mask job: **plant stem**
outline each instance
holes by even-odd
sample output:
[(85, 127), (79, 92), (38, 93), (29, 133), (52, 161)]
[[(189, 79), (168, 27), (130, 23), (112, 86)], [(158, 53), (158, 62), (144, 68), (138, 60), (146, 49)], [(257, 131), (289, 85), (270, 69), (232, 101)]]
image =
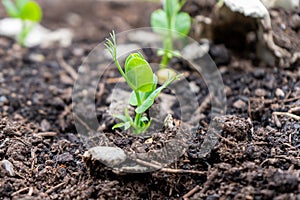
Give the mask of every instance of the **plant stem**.
[(22, 20), (22, 24), (21, 31), (18, 37), (18, 39), (19, 43), (23, 46), (25, 46), (26, 31), (26, 24), (25, 20)]
[(172, 20), (172, 16), (168, 16), (168, 20), (167, 18), (168, 24), (168, 36), (164, 38), (163, 42), (164, 54), (162, 60), (160, 64), (161, 64), (161, 69), (165, 68), (167, 65), (169, 61), (172, 56), (169, 55), (172, 55), (173, 47), (173, 36), (172, 31), (171, 29), (173, 24), (172, 24), (174, 20)]
[(163, 42), (164, 54), (162, 60), (160, 64), (161, 64), (161, 68), (165, 68), (167, 65), (170, 59), (170, 53), (172, 53), (173, 49), (172, 38), (172, 34), (170, 30), (169, 32), (169, 36), (168, 38), (166, 37)]
[[(136, 115), (134, 121), (135, 125), (138, 127), (140, 127), (140, 122), (141, 114), (140, 113), (136, 113)], [(141, 101), (140, 95), (139, 92), (135, 91), (134, 91), (137, 99), (137, 103), (139, 107), (140, 106), (142, 102)]]
[(33, 28), (35, 24), (27, 21), (26, 20), (22, 20), (22, 24), (21, 31), (18, 37), (18, 42), (23, 46), (25, 46), (25, 41), (28, 35)]

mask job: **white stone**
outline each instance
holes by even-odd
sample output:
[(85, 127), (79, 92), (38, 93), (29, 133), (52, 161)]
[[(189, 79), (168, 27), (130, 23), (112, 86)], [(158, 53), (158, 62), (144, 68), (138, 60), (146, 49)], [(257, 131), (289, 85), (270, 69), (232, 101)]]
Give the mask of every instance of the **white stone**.
[(223, 2), (230, 10), (234, 12), (238, 12), (246, 16), (257, 18), (263, 18), (269, 15), (268, 12), (268, 11), (265, 6), (264, 6), (260, 0), (224, 0)]
[(91, 158), (91, 160), (95, 160), (99, 161), (108, 166), (111, 167), (118, 165), (122, 163), (126, 160), (126, 155), (124, 151), (120, 148), (116, 147), (100, 146), (95, 147), (89, 149), (89, 150), (85, 152), (83, 156), (87, 158)]
[(286, 10), (290, 10), (295, 9), (299, 7), (299, 0), (261, 0), (264, 5), (268, 8), (282, 8)]
[[(72, 41), (73, 35), (72, 31), (68, 29), (59, 29), (55, 31), (50, 31), (52, 30), (47, 29), (39, 24), (36, 24), (32, 30), (28, 35), (25, 41), (25, 46), (27, 47), (31, 47), (39, 45), (43, 47), (48, 47), (54, 44), (58, 43), (61, 47), (66, 47), (70, 45)], [(0, 21), (0, 35), (6, 36), (9, 37), (14, 38), (16, 39), (21, 31), (22, 25), (22, 23), (20, 19), (10, 18), (5, 18), (1, 20)]]

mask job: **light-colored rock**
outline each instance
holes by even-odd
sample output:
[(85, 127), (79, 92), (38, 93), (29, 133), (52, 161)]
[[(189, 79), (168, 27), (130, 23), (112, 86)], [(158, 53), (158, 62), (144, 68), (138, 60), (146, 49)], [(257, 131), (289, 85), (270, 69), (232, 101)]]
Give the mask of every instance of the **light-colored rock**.
[(296, 29), (300, 27), (300, 16), (297, 14), (293, 14), (295, 15), (291, 16), (290, 21), (290, 23), (293, 29), (294, 27)]
[(240, 100), (235, 101), (233, 104), (234, 107), (239, 109), (244, 108), (246, 107), (246, 103), (243, 101), (239, 99)]
[(256, 18), (264, 18), (269, 15), (268, 12), (268, 11), (264, 5), (259, 1), (261, 0), (250, 0), (252, 1), (246, 0), (224, 0), (224, 5), (231, 9), (230, 10), (234, 12), (238, 12), (244, 15), (244, 16)]
[(290, 10), (295, 9), (299, 7), (299, 0), (261, 0), (264, 5), (268, 8), (282, 8), (286, 10)]
[(120, 148), (116, 147), (100, 146), (97, 146), (90, 149), (84, 153), (83, 157), (88, 158), (92, 159), (90, 160), (95, 160), (99, 161), (104, 164), (110, 167), (113, 167), (118, 165), (122, 163), (126, 160), (126, 155), (124, 151)]
[[(258, 40), (257, 45), (257, 51), (256, 53), (258, 57), (269, 65), (273, 66), (278, 62), (280, 67), (286, 67), (290, 66), (291, 54), (286, 50), (280, 47), (274, 43), (273, 37), (273, 33), (271, 25), (271, 20), (270, 15), (267, 9), (260, 0), (224, 0), (217, 4), (213, 14), (213, 22), (214, 26), (219, 26), (219, 29), (225, 30), (237, 30), (236, 26), (237, 27), (251, 27), (255, 29), (250, 31), (255, 31)], [(247, 35), (249, 30), (245, 30), (245, 34), (241, 29), (239, 34), (243, 34)], [(223, 34), (221, 33), (214, 33), (217, 34)]]
[(276, 96), (281, 98), (285, 97), (285, 94), (282, 89), (278, 88), (277, 88), (275, 92), (275, 94)]
[(158, 82), (162, 84), (168, 80), (170, 78), (172, 78), (176, 76), (177, 75), (175, 71), (169, 68), (166, 68), (158, 70), (156, 74), (157, 74)]
[[(32, 30), (28, 35), (25, 41), (25, 46), (30, 47), (31, 47), (39, 45), (43, 47), (48, 47), (54, 44), (58, 43), (60, 46), (65, 47), (69, 46), (72, 42), (73, 34), (71, 30), (63, 28), (64, 29), (59, 29), (55, 31), (51, 31), (48, 29), (39, 24), (36, 24)], [(21, 31), (22, 25), (22, 24), (21, 20), (13, 18), (5, 18), (0, 21), (0, 35), (6, 36), (8, 37), (15, 38), (15, 40)]]
[(265, 97), (267, 93), (266, 90), (259, 88), (255, 90), (255, 95), (259, 97)]
[(13, 164), (7, 160), (3, 159), (5, 160), (0, 161), (0, 165), (3, 169), (4, 171), (5, 169), (6, 173), (8, 173), (9, 176), (14, 176), (15, 174), (13, 167)]

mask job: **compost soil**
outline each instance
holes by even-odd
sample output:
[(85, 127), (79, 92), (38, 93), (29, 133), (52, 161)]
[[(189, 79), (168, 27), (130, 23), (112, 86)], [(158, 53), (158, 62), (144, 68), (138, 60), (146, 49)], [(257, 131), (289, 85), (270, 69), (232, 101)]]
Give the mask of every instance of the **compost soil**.
[[(300, 165), (300, 126), (299, 119), (300, 95), (300, 69), (297, 65), (284, 69), (265, 65), (256, 61), (240, 57), (232, 51), (230, 64), (219, 67), (226, 88), (227, 100), (227, 114), (214, 119), (223, 130), (219, 136), (219, 142), (205, 158), (197, 153), (205, 137), (211, 120), (209, 103), (204, 105), (208, 95), (208, 91), (202, 78), (179, 61), (173, 60), (174, 66), (183, 66), (189, 81), (194, 82), (200, 90), (197, 94), (198, 100), (202, 107), (197, 128), (191, 133), (189, 147), (185, 153), (167, 168), (186, 170), (194, 170), (189, 173), (160, 171), (135, 174), (114, 174), (108, 170), (97, 172), (87, 166), (82, 157), (87, 148), (78, 136), (74, 123), (71, 106), (74, 78), (66, 66), (72, 66), (76, 72), (86, 55), (113, 29), (117, 32), (139, 27), (149, 26), (149, 17), (151, 12), (160, 6), (154, 3), (127, 3), (92, 1), (49, 1), (41, 3), (45, 12), (42, 24), (50, 28), (67, 27), (75, 29), (75, 41), (69, 48), (22, 48), (11, 39), (0, 37), (0, 164), (0, 199), (179, 199), (185, 196), (196, 199), (300, 199), (299, 179)], [(276, 43), (291, 51), (300, 51), (300, 46), (294, 44), (299, 42), (300, 32), (289, 20), (292, 16), (299, 15), (300, 10), (288, 12), (273, 9), (272, 14)], [(97, 106), (102, 107), (97, 114), (98, 118), (104, 120), (107, 132), (114, 122), (112, 118), (105, 115), (106, 99), (110, 93), (106, 89), (114, 86), (108, 81), (104, 84), (104, 91), (98, 91)], [(144, 142), (133, 137), (120, 138), (117, 133), (110, 130), (112, 142), (122, 148), (138, 148), (135, 144)], [(208, 2), (197, 5), (195, 1), (184, 7), (194, 15), (201, 13), (201, 9), (207, 14), (212, 5)], [(116, 69), (107, 79), (119, 76)], [(149, 59), (155, 59), (152, 54), (146, 54)], [(1, 6), (1, 18), (5, 15)], [(287, 27), (283, 32), (282, 24)], [(277, 115), (273, 112), (286, 113)]]

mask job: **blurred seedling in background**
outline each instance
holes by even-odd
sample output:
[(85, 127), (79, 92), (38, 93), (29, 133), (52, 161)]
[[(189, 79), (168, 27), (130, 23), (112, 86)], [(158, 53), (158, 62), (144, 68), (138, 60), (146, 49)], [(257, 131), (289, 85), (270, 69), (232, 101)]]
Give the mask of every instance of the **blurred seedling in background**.
[(162, 91), (164, 89), (175, 80), (180, 78), (181, 75), (171, 76), (159, 87), (157, 89), (157, 78), (155, 74), (154, 74), (150, 65), (145, 59), (141, 53), (133, 53), (128, 56), (125, 62), (124, 72), (117, 58), (117, 48), (116, 39), (113, 31), (110, 35), (110, 39), (106, 38), (106, 44), (107, 49), (111, 55), (119, 71), (129, 86), (132, 90), (129, 101), (130, 105), (135, 107), (135, 117), (133, 118), (130, 116), (127, 109), (125, 111), (125, 115), (118, 114), (114, 116), (121, 121), (121, 122), (113, 126), (113, 129), (124, 127), (125, 131), (132, 127), (133, 133), (138, 134), (145, 132), (150, 125), (152, 120), (147, 116), (146, 112), (153, 104), (155, 99)]
[(35, 1), (29, 0), (14, 0), (16, 1), (8, 0), (2, 0), (2, 2), (4, 6), (9, 17), (21, 19), (22, 25), (21, 31), (17, 39), (19, 43), (23, 46), (25, 46), (25, 41), (28, 35), (34, 27), (35, 24), (40, 22), (42, 18), (42, 11), (40, 7)]
[(170, 59), (174, 56), (180, 56), (180, 53), (177, 51), (173, 51), (173, 40), (176, 39), (186, 37), (190, 30), (191, 24), (191, 18), (188, 13), (184, 12), (180, 12), (181, 9), (185, 2), (184, 0), (165, 0), (164, 4), (163, 9), (159, 9), (153, 12), (151, 16), (151, 24), (153, 31), (162, 35), (163, 39), (163, 49), (159, 50), (158, 53), (159, 56), (162, 56), (161, 64), (161, 68), (165, 68), (168, 64)]

